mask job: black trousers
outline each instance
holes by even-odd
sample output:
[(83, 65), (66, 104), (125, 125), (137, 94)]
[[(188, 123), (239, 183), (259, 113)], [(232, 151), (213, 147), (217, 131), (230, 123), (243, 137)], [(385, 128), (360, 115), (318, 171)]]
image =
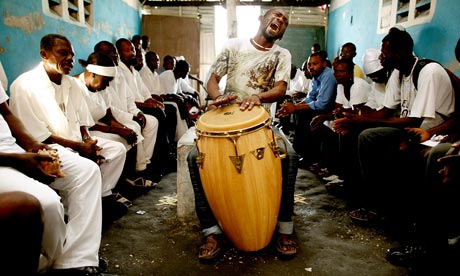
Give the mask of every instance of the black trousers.
[(158, 120), (159, 124), (157, 136), (153, 154), (151, 160), (151, 167), (156, 171), (161, 174), (165, 174), (169, 169), (168, 167), (173, 160), (168, 159), (174, 159), (175, 153), (175, 144), (174, 146), (176, 127), (177, 124), (176, 109), (174, 106), (169, 104), (165, 104), (164, 112), (161, 108), (139, 108), (145, 113), (154, 116)]

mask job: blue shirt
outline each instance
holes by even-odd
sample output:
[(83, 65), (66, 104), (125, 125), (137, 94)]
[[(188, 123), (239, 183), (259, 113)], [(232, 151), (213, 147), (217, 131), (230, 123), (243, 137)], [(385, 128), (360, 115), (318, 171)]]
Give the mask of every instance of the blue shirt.
[(312, 110), (317, 110), (319, 111), (324, 110), (332, 106), (335, 101), (337, 91), (336, 87), (337, 87), (336, 81), (332, 69), (326, 66), (323, 71), (318, 78), (313, 77), (312, 82), (312, 88), (307, 97), (302, 101), (308, 104)]

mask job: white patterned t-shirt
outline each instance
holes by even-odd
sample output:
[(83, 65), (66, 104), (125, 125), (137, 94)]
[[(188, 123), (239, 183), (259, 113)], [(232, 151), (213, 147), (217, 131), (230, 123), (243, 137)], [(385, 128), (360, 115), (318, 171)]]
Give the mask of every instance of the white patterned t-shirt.
[(226, 85), (224, 93), (227, 95), (237, 95), (239, 99), (255, 94), (263, 93), (273, 88), (275, 83), (279, 81), (284, 81), (288, 84), (290, 79), (291, 59), (291, 55), (289, 51), (275, 44), (269, 51), (262, 51), (258, 50), (251, 44), (249, 39), (236, 38), (228, 40), (223, 49), (210, 69), (210, 73), (213, 73), (221, 77), (227, 75)]

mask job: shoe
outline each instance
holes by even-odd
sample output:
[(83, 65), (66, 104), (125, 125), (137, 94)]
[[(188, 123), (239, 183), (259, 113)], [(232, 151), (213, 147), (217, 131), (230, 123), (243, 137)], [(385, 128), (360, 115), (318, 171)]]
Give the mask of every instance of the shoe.
[(102, 272), (106, 272), (108, 268), (108, 261), (100, 257), (99, 259), (99, 263), (98, 266), (100, 271)]
[(276, 238), (275, 242), (276, 250), (278, 254), (284, 257), (292, 257), (296, 255), (298, 246), (297, 241), (294, 234), (283, 234), (279, 233), (274, 237)]
[(222, 234), (212, 234), (207, 236), (205, 242), (199, 248), (198, 258), (200, 261), (207, 262), (216, 260), (220, 255), (223, 251), (223, 248), (226, 244), (226, 239), (224, 235)]
[[(125, 215), (126, 215), (128, 211), (128, 207), (127, 202), (124, 203), (119, 201), (122, 199), (116, 199), (118, 198), (114, 195), (109, 195), (111, 196), (103, 197), (102, 200), (102, 211), (103, 225), (107, 225), (119, 219)], [(125, 199), (124, 197), (121, 198)]]
[(379, 220), (381, 218), (380, 217), (377, 213), (370, 210), (368, 210), (364, 208), (361, 208), (356, 210), (349, 212), (349, 217), (355, 222), (360, 223), (364, 223), (368, 224), (373, 223)]
[(139, 177), (133, 180), (128, 178), (125, 179), (125, 182), (134, 187), (150, 189), (155, 188), (158, 186), (158, 183), (156, 183), (150, 180), (147, 180), (142, 177)]
[(332, 181), (333, 181), (340, 178), (338, 177), (340, 176), (338, 176), (334, 174), (326, 177), (323, 177), (324, 182), (325, 181), (329, 181), (327, 182)]
[(100, 269), (98, 267), (92, 266), (88, 266), (86, 267), (82, 267), (66, 269), (54, 269), (50, 271), (47, 275), (54, 276), (116, 276), (116, 274), (114, 274), (102, 273)]
[(409, 266), (427, 259), (428, 253), (425, 247), (421, 245), (405, 245), (405, 246), (394, 248), (388, 249), (386, 253), (386, 257), (387, 261), (394, 265), (401, 266)]

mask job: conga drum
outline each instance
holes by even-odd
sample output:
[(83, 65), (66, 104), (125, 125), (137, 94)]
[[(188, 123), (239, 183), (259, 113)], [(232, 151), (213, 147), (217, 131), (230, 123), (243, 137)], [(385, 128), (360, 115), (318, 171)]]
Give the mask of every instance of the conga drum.
[(200, 176), (206, 197), (219, 224), (224, 232), (236, 248), (245, 251), (256, 251), (268, 246), (275, 229), (280, 205), (282, 184), (281, 162), (280, 149), (277, 144), (277, 140), (271, 127), (271, 119), (268, 112), (262, 107), (256, 106), (250, 111), (241, 111), (238, 104), (234, 104), (215, 109), (207, 112), (198, 119), (196, 126), (197, 137), (196, 141), (198, 154), (197, 160)]

